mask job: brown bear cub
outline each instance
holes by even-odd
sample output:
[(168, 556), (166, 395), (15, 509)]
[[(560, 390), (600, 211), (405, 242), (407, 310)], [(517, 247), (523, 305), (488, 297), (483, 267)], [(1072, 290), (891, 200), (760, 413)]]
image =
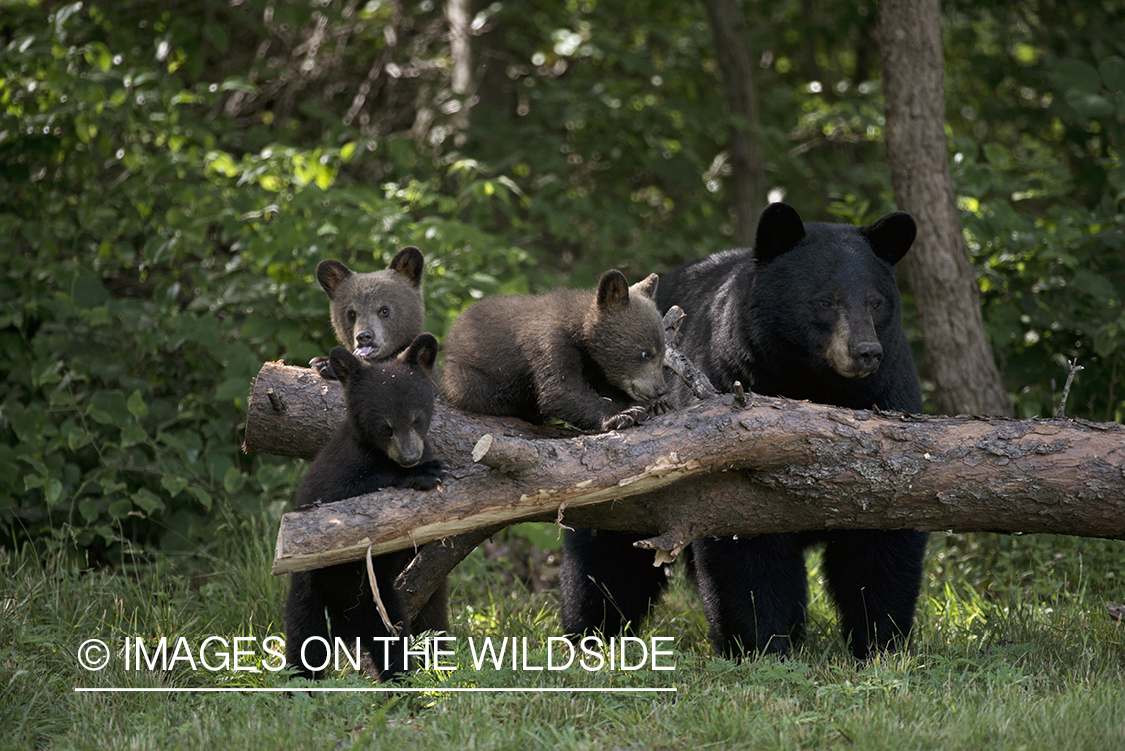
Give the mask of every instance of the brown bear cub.
[[(387, 269), (368, 273), (354, 273), (339, 261), (332, 259), (322, 261), (317, 267), (316, 276), (329, 298), (332, 324), (339, 343), (358, 357), (370, 360), (383, 360), (398, 354), (421, 333), (424, 325), (424, 305), (421, 286), (424, 263), (422, 254), (416, 247), (408, 246), (397, 252)], [(310, 363), (324, 378), (335, 379), (328, 357), (315, 357)]]
[(444, 395), (456, 407), (470, 412), (516, 417), (535, 422), (554, 417), (586, 430), (605, 431), (629, 427), (646, 419), (650, 411), (664, 411), (662, 398), (667, 392), (663, 371), (664, 345), (662, 319), (654, 303), (659, 278), (654, 274), (630, 288), (621, 272), (612, 269), (603, 274), (595, 294), (580, 290), (558, 290), (538, 296), (497, 296), (480, 301), (463, 312), (447, 336), (442, 386)]
[[(329, 354), (332, 368), (344, 387), (348, 417), (314, 460), (297, 493), (294, 506), (298, 509), (345, 499), (391, 487), (431, 490), (441, 482), (445, 466), (434, 457), (428, 433), (434, 407), (434, 392), (431, 374), (438, 347), (434, 336), (424, 332), (398, 357), (370, 364), (338, 346)], [(323, 677), (338, 640), (353, 655), (358, 639), (366, 668), (374, 670), (385, 681), (408, 670), (403, 642), (418, 627), (409, 623), (403, 601), (394, 588), (394, 580), (413, 557), (413, 550), (374, 556), (372, 563), (380, 597), (395, 633), (386, 627), (375, 604), (365, 561), (346, 563), (293, 574), (286, 609), (286, 656), (288, 664), (297, 668), (299, 676), (314, 679)]]

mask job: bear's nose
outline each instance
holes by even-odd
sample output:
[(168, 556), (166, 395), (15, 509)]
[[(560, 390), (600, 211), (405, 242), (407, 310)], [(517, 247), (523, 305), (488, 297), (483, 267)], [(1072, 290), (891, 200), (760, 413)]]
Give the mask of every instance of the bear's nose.
[(867, 342), (856, 346), (853, 356), (861, 371), (865, 373), (870, 373), (875, 371), (879, 367), (883, 355), (881, 345), (877, 342)]
[(374, 335), (370, 330), (365, 330), (358, 333), (355, 338), (358, 346), (362, 347), (367, 346), (371, 346), (374, 340)]

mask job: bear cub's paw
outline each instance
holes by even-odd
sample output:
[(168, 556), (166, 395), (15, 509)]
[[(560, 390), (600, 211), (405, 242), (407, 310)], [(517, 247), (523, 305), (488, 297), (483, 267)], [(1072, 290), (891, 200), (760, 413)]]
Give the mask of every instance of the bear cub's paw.
[(638, 404), (629, 407), (616, 414), (606, 418), (602, 422), (602, 432), (624, 429), (643, 423), (648, 416), (650, 410), (647, 406)]
[(319, 356), (311, 359), (309, 363), (309, 367), (317, 371), (320, 376), (328, 380), (339, 380), (335, 372), (332, 368), (329, 357)]
[(424, 491), (433, 489), (443, 482), (447, 470), (443, 462), (439, 460), (434, 460), (418, 467), (407, 478), (404, 485), (410, 488)]

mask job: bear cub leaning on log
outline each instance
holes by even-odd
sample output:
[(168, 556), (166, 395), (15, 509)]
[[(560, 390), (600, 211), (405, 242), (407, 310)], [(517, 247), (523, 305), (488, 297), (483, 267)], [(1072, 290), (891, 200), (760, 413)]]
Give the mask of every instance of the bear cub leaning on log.
[(662, 398), (667, 392), (663, 371), (664, 342), (662, 320), (654, 301), (659, 278), (654, 274), (630, 287), (621, 271), (611, 270), (604, 273), (594, 294), (581, 290), (559, 290), (536, 296), (505, 295), (487, 298), (464, 310), (446, 338), (442, 390), (454, 407), (477, 413), (516, 417), (535, 422), (556, 417), (584, 430), (603, 431), (622, 429), (644, 421), (651, 411), (663, 411)]
[[(776, 202), (762, 211), (753, 248), (728, 250), (678, 267), (662, 281), (658, 303), (661, 311), (678, 304), (686, 313), (680, 347), (722, 392), (730, 392), (736, 379), (758, 394), (802, 399), (846, 408), (923, 411), (919, 383), (902, 327), (895, 269), (914, 241), (917, 226), (908, 213), (892, 213), (865, 227), (803, 221), (792, 207)], [(809, 545), (824, 545), (823, 569), (829, 594), (839, 613), (842, 629), (854, 655), (862, 660), (874, 649), (902, 646), (909, 636), (921, 583), (926, 533), (910, 530), (882, 531), (834, 531), (702, 539), (691, 544), (688, 558), (698, 584), (713, 647), (723, 655), (735, 657), (754, 652), (785, 654), (804, 634), (807, 603), (807, 576), (803, 552)], [(649, 535), (576, 530), (566, 533), (561, 578), (563, 624), (569, 634), (601, 630), (610, 633), (638, 625), (667, 583), (662, 568), (653, 568), (651, 553), (631, 547), (633, 542)], [(681, 385), (673, 395), (675, 404), (686, 404)]]
[[(319, 262), (316, 271), (316, 278), (329, 297), (332, 324), (339, 343), (357, 356), (370, 360), (383, 360), (396, 355), (408, 346), (424, 327), (424, 304), (421, 286), (424, 264), (422, 253), (416, 247), (406, 246), (396, 254), (387, 269), (368, 273), (355, 273), (338, 260), (330, 259)], [(315, 357), (309, 364), (327, 379), (335, 379), (329, 357)]]
[[(394, 487), (431, 490), (441, 482), (445, 466), (434, 457), (428, 433), (434, 407), (434, 391), (431, 376), (438, 345), (432, 334), (422, 333), (396, 358), (368, 364), (340, 346), (330, 352), (331, 366), (344, 387), (347, 410), (346, 420), (316, 457), (295, 497), (295, 509), (332, 502)], [(402, 641), (412, 632), (402, 600), (394, 589), (394, 580), (413, 557), (412, 550), (374, 556), (373, 563), (379, 594), (391, 623), (398, 628), (398, 638), (389, 643), (389, 660), (384, 659), (384, 646), (374, 638), (391, 636), (376, 608), (365, 561), (351, 562), (293, 574), (286, 609), (286, 661), (306, 678), (323, 678), (324, 672), (307, 669), (325, 664), (329, 654), (320, 640), (309, 641), (302, 657), (302, 646), (310, 637), (319, 636), (331, 644), (339, 637), (350, 651), (359, 637), (362, 651), (382, 680), (388, 680), (407, 670)]]
[[(329, 297), (331, 320), (338, 342), (355, 356), (368, 361), (386, 360), (399, 354), (421, 333), (424, 325), (424, 302), (422, 290), (424, 259), (420, 249), (407, 245), (397, 252), (386, 269), (367, 273), (355, 273), (338, 260), (328, 259), (318, 263), (315, 276)], [(414, 631), (448, 631), (448, 589), (444, 580), (412, 622)], [(326, 379), (337, 380), (329, 357), (316, 357), (309, 364)]]

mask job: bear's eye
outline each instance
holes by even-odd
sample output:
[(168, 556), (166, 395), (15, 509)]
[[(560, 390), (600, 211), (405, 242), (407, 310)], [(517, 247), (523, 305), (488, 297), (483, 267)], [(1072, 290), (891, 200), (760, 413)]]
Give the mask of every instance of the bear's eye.
[(388, 436), (393, 433), (393, 428), (387, 421), (383, 421), (379, 423), (377, 429), (381, 435)]
[(826, 310), (834, 308), (834, 300), (827, 298), (819, 301), (819, 307)]
[(356, 313), (354, 309), (349, 309), (346, 314), (347, 321), (350, 323), (354, 323), (356, 319)]
[(379, 311), (380, 316), (385, 318), (390, 315), (390, 310), (388, 306), (383, 306)]
[(641, 359), (646, 361), (652, 358), (652, 353), (648, 350), (642, 350), (640, 354)]
[(873, 311), (878, 310), (881, 306), (881, 301), (879, 300), (873, 300), (871, 303), (871, 308)]

